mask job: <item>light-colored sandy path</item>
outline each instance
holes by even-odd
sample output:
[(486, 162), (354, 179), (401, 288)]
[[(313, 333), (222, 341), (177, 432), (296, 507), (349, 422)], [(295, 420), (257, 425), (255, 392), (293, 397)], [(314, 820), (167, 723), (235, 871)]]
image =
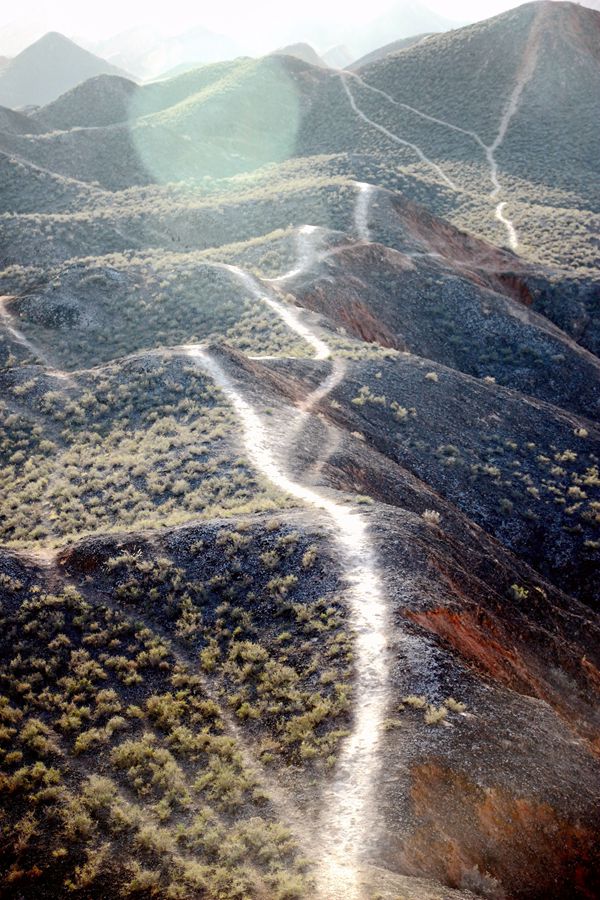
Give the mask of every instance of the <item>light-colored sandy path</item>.
[(281, 302), (264, 289), (258, 281), (246, 271), (236, 266), (228, 265), (223, 267), (228, 269), (246, 288), (256, 299), (266, 304), (286, 324), (289, 329), (297, 334), (311, 346), (314, 352), (314, 359), (323, 360), (328, 358), (331, 352), (329, 346), (311, 330), (309, 326), (302, 320), (300, 308)]
[(471, 138), (485, 151), (486, 145), (476, 132), (461, 127), (442, 119), (429, 114), (417, 108), (398, 100), (388, 93), (366, 82), (362, 77), (355, 73), (348, 73), (352, 77), (358, 81), (364, 88), (383, 97), (392, 104), (405, 109), (426, 120), (450, 129), (467, 136)]
[[(387, 655), (388, 616), (386, 602), (366, 519), (359, 509), (332, 491), (300, 480), (290, 473), (290, 449), (310, 414), (344, 378), (346, 365), (343, 359), (332, 359), (330, 372), (298, 406), (299, 414), (287, 439), (270, 429), (216, 358), (201, 346), (190, 346), (187, 351), (221, 390), (232, 406), (242, 426), (245, 451), (254, 468), (283, 493), (300, 501), (328, 520), (339, 549), (349, 605), (350, 621), (355, 637), (356, 678), (353, 697), (354, 715), (351, 733), (342, 746), (333, 783), (324, 796), (317, 833), (320, 850), (315, 861), (319, 896), (324, 900), (360, 900), (361, 855), (370, 841), (375, 782), (380, 766), (379, 746), (389, 699), (389, 667)], [(263, 302), (312, 348), (314, 360), (327, 360), (331, 355), (330, 347), (300, 316), (300, 311), (270, 295), (259, 282), (242, 269), (230, 266), (230, 270), (258, 300)], [(280, 285), (313, 265), (316, 257), (310, 239), (315, 229), (302, 231), (298, 243), (298, 261), (294, 268), (274, 283)], [(373, 187), (360, 185), (354, 214), (357, 231), (368, 240), (368, 206)], [(318, 470), (336, 444), (335, 429), (324, 422), (328, 440), (312, 466)]]
[[(524, 89), (534, 73), (538, 57), (541, 8), (537, 13), (528, 38), (523, 57), (514, 86), (504, 108), (496, 135), (491, 144), (487, 144), (475, 131), (463, 128), (453, 123), (427, 113), (395, 98), (387, 92), (368, 83), (358, 73), (345, 73), (345, 77), (353, 78), (366, 89), (381, 96), (394, 105), (402, 108), (421, 118), (469, 137), (481, 148), (487, 161), (492, 189), (489, 198), (496, 199), (503, 190), (499, 178), (496, 152), (503, 143), (511, 122), (519, 107)], [(517, 251), (519, 246), (518, 234), (513, 222), (505, 213), (507, 200), (496, 203), (494, 216), (506, 229), (509, 244), (512, 250)]]
[(358, 875), (361, 853), (370, 835), (368, 824), (372, 807), (374, 783), (379, 767), (378, 749), (388, 702), (387, 611), (375, 556), (364, 517), (350, 504), (336, 499), (332, 492), (301, 483), (288, 474), (277, 456), (277, 438), (268, 431), (255, 410), (214, 357), (201, 347), (190, 347), (189, 354), (212, 379), (230, 402), (242, 426), (245, 450), (249, 460), (259, 473), (284, 493), (326, 515), (333, 527), (333, 535), (339, 547), (350, 610), (350, 620), (355, 636), (356, 681), (354, 695), (354, 717), (352, 730), (341, 751), (334, 783), (324, 799), (319, 835), (322, 851), (321, 858), (315, 861), (321, 897), (331, 900), (335, 897), (354, 900), (360, 896)]
[[(503, 142), (511, 122), (519, 108), (524, 90), (534, 73), (538, 57), (540, 29), (540, 19), (542, 12), (541, 3), (536, 13), (536, 17), (530, 31), (522, 61), (515, 84), (504, 109), (494, 141), (486, 149), (493, 189), (490, 195), (493, 199), (498, 197), (502, 189), (498, 175), (498, 167), (496, 152)], [(511, 249), (517, 252), (519, 245), (519, 238), (513, 223), (504, 213), (507, 201), (501, 201), (496, 205), (495, 216), (506, 228)]]
[(14, 317), (11, 315), (6, 307), (6, 303), (13, 298), (10, 296), (0, 296), (0, 321), (13, 340), (28, 351), (33, 357), (48, 365), (50, 365), (39, 349), (17, 328)]
[(297, 261), (296, 265), (287, 272), (273, 279), (267, 279), (268, 282), (275, 285), (283, 283), (300, 275), (305, 271), (311, 268), (317, 259), (318, 251), (318, 245), (316, 239), (320, 230), (317, 226), (303, 225), (298, 230), (296, 237)]
[(442, 181), (448, 185), (454, 191), (458, 190), (455, 184), (444, 172), (439, 165), (432, 160), (415, 144), (400, 137), (396, 134), (368, 117), (357, 105), (348, 83), (348, 77), (347, 73), (340, 73), (340, 79), (352, 109), (359, 118), (397, 144), (408, 147), (414, 151), (422, 162), (431, 167)]
[(371, 201), (376, 189), (375, 186), (364, 182), (356, 182), (359, 192), (355, 206), (354, 218), (355, 230), (358, 237), (362, 240), (368, 242), (371, 240), (371, 234), (369, 226), (369, 218)]

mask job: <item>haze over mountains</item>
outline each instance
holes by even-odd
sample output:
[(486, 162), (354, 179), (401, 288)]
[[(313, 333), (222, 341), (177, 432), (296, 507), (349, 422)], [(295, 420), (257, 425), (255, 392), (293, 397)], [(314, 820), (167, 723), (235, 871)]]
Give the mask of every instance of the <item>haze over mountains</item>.
[[(99, 38), (76, 28), (72, 31), (63, 26), (65, 33), (76, 42), (116, 65), (140, 77), (148, 77), (144, 71), (136, 71), (136, 65), (146, 66), (145, 56), (155, 54), (173, 54), (179, 46), (186, 55), (176, 59), (172, 65), (195, 61), (199, 64), (228, 58), (233, 49), (235, 56), (242, 52), (256, 54), (301, 41), (313, 43), (317, 52), (324, 52), (349, 40), (354, 58), (391, 40), (423, 31), (442, 30), (458, 23), (433, 12), (424, 4), (410, 0), (395, 0), (383, 14), (375, 11), (382, 7), (376, 5), (372, 14), (363, 17), (367, 24), (360, 34), (350, 24), (351, 18), (327, 22), (326, 13), (317, 20), (303, 17), (303, 10), (291, 11), (287, 26), (274, 17), (260, 30), (265, 36), (262, 41), (243, 33), (234, 22), (227, 22), (229, 30), (201, 27), (202, 17), (190, 18), (188, 28), (146, 24), (138, 19), (115, 33)], [(46, 29), (40, 22), (20, 20), (14, 10), (15, 21), (0, 28), (0, 52), (10, 56), (16, 55), (56, 25), (56, 19), (48, 21)], [(149, 23), (152, 18), (151, 10), (148, 16)], [(101, 32), (106, 33), (106, 23)], [(216, 56), (220, 47), (222, 55)]]
[(187, 66), (211, 63), (235, 58), (244, 54), (244, 48), (235, 41), (223, 35), (217, 34), (198, 25), (181, 34), (166, 39), (150, 29), (137, 28), (129, 30), (108, 40), (95, 45), (93, 50), (113, 64), (122, 67), (141, 79), (151, 79), (164, 74), (178, 66)]
[[(245, 55), (257, 56), (256, 39), (233, 37), (196, 25), (178, 33), (166, 34), (155, 26), (135, 24), (114, 35), (99, 40), (68, 34), (72, 41), (99, 57), (103, 63), (95, 62), (95, 71), (110, 71), (110, 65), (138, 80), (149, 80), (171, 76), (208, 63), (232, 59)], [(440, 33), (456, 27), (463, 23), (441, 16), (420, 3), (409, 0), (400, 0), (384, 12), (373, 17), (358, 29), (351, 25), (338, 22), (333, 26), (308, 20), (301, 24), (297, 23), (286, 30), (273, 31), (272, 46), (261, 43), (261, 52), (276, 51), (276, 47), (309, 44), (313, 52), (328, 65), (337, 68), (363, 65), (363, 58), (379, 58), (431, 33)], [(0, 55), (0, 69), (27, 48), (28, 36), (34, 38), (29, 67), (39, 66), (42, 73), (52, 62), (52, 56), (59, 53), (39, 23), (16, 20), (13, 24), (0, 28)], [(34, 89), (24, 87), (20, 94), (19, 83), (28, 66), (9, 80), (2, 103), (17, 106), (47, 102), (52, 96), (44, 95), (42, 100), (21, 102), (22, 96), (36, 96)], [(57, 81), (61, 87), (75, 85), (78, 71), (82, 81), (94, 72), (94, 64), (80, 60), (77, 64), (72, 46), (65, 54), (71, 61), (68, 82)], [(50, 45), (38, 49), (41, 36)], [(594, 0), (590, 0), (587, 6), (595, 9)]]
[[(370, 46), (378, 31), (285, 45), (259, 58), (237, 55), (187, 69), (180, 45), (155, 55), (155, 34), (137, 29), (104, 46), (104, 54), (136, 76), (175, 62), (187, 71), (145, 83), (105, 68), (81, 76), (85, 65), (105, 63), (57, 36), (20, 56), (18, 89), (52, 93), (37, 109), (0, 108), (0, 807), (0, 894), (10, 900), (62, 897), (235, 900), (589, 900), (600, 895), (600, 579), (600, 12), (559, 0), (529, 3), (468, 27), (440, 31), (411, 4), (416, 32), (406, 41), (392, 12), (381, 47)], [(338, 44), (367, 55), (348, 69), (327, 67), (317, 50)], [(71, 62), (59, 71), (52, 62), (57, 47)]]

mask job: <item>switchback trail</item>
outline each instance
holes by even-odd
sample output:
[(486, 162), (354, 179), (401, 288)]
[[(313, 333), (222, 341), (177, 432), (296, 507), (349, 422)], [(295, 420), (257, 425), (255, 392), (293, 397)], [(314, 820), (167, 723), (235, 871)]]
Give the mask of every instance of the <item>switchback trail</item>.
[(352, 900), (359, 897), (358, 867), (362, 850), (370, 833), (368, 826), (372, 806), (374, 781), (378, 768), (378, 748), (388, 700), (388, 666), (386, 656), (387, 613), (386, 605), (366, 522), (357, 509), (334, 498), (333, 493), (302, 484), (286, 473), (276, 454), (276, 440), (269, 433), (254, 409), (214, 357), (199, 347), (190, 347), (189, 354), (213, 380), (231, 403), (243, 427), (245, 449), (250, 461), (261, 474), (284, 493), (327, 515), (331, 522), (340, 551), (345, 580), (347, 584), (352, 627), (355, 634), (356, 684), (354, 695), (354, 718), (352, 730), (341, 751), (335, 782), (327, 794), (320, 837), (324, 851), (317, 870), (322, 896), (328, 900), (337, 897)]
[[(323, 800), (318, 836), (321, 853), (316, 862), (319, 896), (326, 900), (359, 900), (361, 855), (372, 837), (375, 780), (380, 764), (378, 751), (389, 698), (389, 668), (386, 649), (388, 629), (387, 606), (365, 517), (357, 508), (331, 490), (300, 481), (290, 473), (289, 451), (290, 439), (282, 443), (279, 434), (270, 430), (218, 360), (201, 346), (193, 345), (187, 348), (189, 354), (213, 380), (230, 402), (242, 425), (244, 446), (249, 459), (258, 472), (285, 494), (295, 498), (328, 518), (338, 547), (347, 593), (351, 624), (355, 637), (356, 678), (354, 692), (354, 715), (352, 729), (340, 752), (335, 778)], [(241, 269), (228, 267), (256, 297), (264, 302), (312, 347), (314, 360), (325, 360), (331, 356), (331, 349), (299, 316), (293, 308), (268, 295), (257, 281)], [(300, 431), (310, 411), (331, 392), (345, 375), (344, 360), (333, 359), (329, 375), (301, 403), (291, 439)], [(295, 269), (276, 280), (280, 283), (300, 273), (314, 261), (313, 248), (299, 239), (300, 257)], [(355, 220), (365, 234), (370, 185), (359, 191)], [(317, 466), (324, 461), (322, 452), (315, 462)]]
[(413, 143), (401, 138), (393, 132), (369, 118), (357, 105), (354, 97), (348, 85), (346, 73), (340, 73), (340, 79), (353, 111), (360, 118), (367, 124), (377, 130), (389, 139), (400, 145), (408, 147), (414, 151), (422, 162), (434, 169), (437, 174), (452, 190), (457, 191), (458, 189), (454, 183), (443, 171), (439, 165), (425, 155), (421, 148)]
[[(484, 153), (489, 169), (489, 175), (492, 186), (490, 198), (497, 199), (503, 189), (499, 179), (496, 152), (503, 142), (512, 119), (519, 108), (523, 91), (533, 75), (537, 61), (539, 48), (540, 18), (542, 12), (541, 8), (536, 11), (536, 15), (529, 34), (522, 60), (513, 89), (504, 108), (496, 135), (492, 143), (487, 144), (476, 131), (463, 128), (426, 112), (395, 98), (387, 92), (368, 83), (357, 73), (348, 72), (341, 75), (347, 94), (351, 96), (345, 79), (349, 77), (353, 78), (366, 89), (381, 96), (394, 105), (402, 108), (425, 120), (465, 135), (474, 141)], [(513, 222), (505, 215), (506, 201), (499, 201), (495, 207), (495, 218), (505, 227), (511, 249), (517, 252), (519, 245), (519, 238)], [(366, 116), (358, 110), (351, 99), (354, 110), (363, 118), (368, 121)], [(391, 132), (371, 122), (376, 127), (391, 136)], [(422, 158), (431, 163), (424, 153)]]
[(359, 193), (355, 207), (354, 221), (356, 233), (361, 240), (368, 242), (372, 239), (369, 227), (369, 222), (370, 202), (375, 189), (373, 185), (362, 182), (357, 182), (356, 185), (359, 189)]
[(319, 230), (317, 226), (303, 225), (298, 230), (296, 236), (297, 258), (297, 262), (296, 266), (280, 276), (270, 279), (266, 279), (272, 284), (283, 283), (296, 277), (311, 267), (317, 258), (317, 247), (313, 237)]
[[(314, 349), (314, 359), (323, 360), (328, 358), (331, 352), (329, 346), (315, 334), (302, 320), (297, 309), (276, 299), (263, 289), (257, 280), (252, 277), (249, 273), (238, 267), (229, 265), (224, 267), (233, 273), (252, 294), (255, 298), (269, 306), (284, 322), (288, 327), (306, 341)], [(299, 266), (295, 271), (299, 272), (302, 268)], [(287, 277), (292, 277), (290, 272)]]
[[(512, 119), (519, 108), (523, 91), (533, 75), (537, 61), (539, 48), (540, 18), (542, 11), (542, 3), (536, 11), (534, 22), (530, 30), (522, 61), (516, 81), (501, 118), (498, 131), (494, 140), (486, 149), (486, 153), (490, 166), (493, 189), (490, 196), (495, 199), (501, 193), (501, 186), (498, 176), (498, 167), (495, 153), (504, 140)], [(518, 235), (512, 221), (504, 215), (505, 201), (497, 203), (495, 214), (497, 219), (505, 225), (508, 234), (510, 247), (516, 252), (519, 245)]]

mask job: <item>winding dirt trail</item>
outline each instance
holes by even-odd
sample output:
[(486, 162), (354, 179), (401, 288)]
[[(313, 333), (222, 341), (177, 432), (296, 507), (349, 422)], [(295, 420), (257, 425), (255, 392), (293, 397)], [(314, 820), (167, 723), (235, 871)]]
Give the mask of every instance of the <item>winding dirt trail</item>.
[[(489, 196), (494, 199), (500, 194), (502, 189), (498, 176), (498, 166), (495, 154), (503, 142), (512, 119), (519, 108), (523, 92), (534, 73), (538, 57), (539, 48), (541, 3), (530, 31), (521, 64), (516, 81), (501, 118), (498, 131), (494, 140), (486, 149), (486, 154), (490, 167), (490, 177), (494, 188)], [(504, 215), (505, 200), (496, 205), (495, 216), (506, 228), (511, 249), (518, 250), (519, 244), (518, 234), (511, 220)]]
[[(499, 179), (496, 152), (503, 143), (512, 119), (519, 108), (523, 92), (534, 73), (538, 58), (539, 46), (541, 9), (538, 9), (529, 34), (522, 60), (513, 89), (508, 98), (501, 117), (497, 133), (492, 143), (487, 144), (476, 131), (463, 128), (396, 99), (387, 92), (368, 83), (359, 74), (347, 72), (341, 75), (347, 94), (351, 97), (345, 78), (352, 77), (366, 89), (385, 98), (390, 103), (406, 110), (425, 120), (462, 134), (473, 140), (484, 153), (489, 169), (489, 176), (492, 186), (489, 199), (496, 200), (503, 189)], [(517, 231), (512, 220), (505, 215), (507, 200), (497, 202), (493, 216), (506, 228), (509, 245), (514, 252), (519, 249), (519, 240)], [(361, 113), (351, 99), (352, 108), (365, 120), (370, 122), (365, 115)], [(393, 134), (372, 121), (372, 125), (390, 136)], [(431, 162), (422, 151), (419, 151), (426, 162)], [(450, 181), (451, 186), (456, 190), (456, 186)], [(444, 180), (450, 180), (443, 174)]]
[(16, 343), (25, 348), (34, 358), (39, 360), (48, 367), (50, 367), (49, 361), (15, 325), (14, 317), (10, 314), (5, 304), (14, 297), (5, 295), (0, 297), (0, 321)]
[[(306, 341), (314, 349), (314, 358), (318, 360), (327, 359), (331, 353), (329, 346), (314, 333), (301, 319), (299, 307), (295, 308), (276, 299), (263, 289), (260, 283), (247, 272), (237, 266), (227, 265), (225, 267), (238, 279), (255, 298), (270, 307), (283, 321), (288, 327)], [(299, 264), (293, 274), (297, 274), (305, 267)], [(293, 277), (291, 272), (286, 276), (280, 276), (281, 281), (286, 277)]]
[(506, 200), (498, 203), (495, 209), (495, 217), (506, 229), (510, 246), (512, 250), (516, 252), (519, 247), (519, 241), (517, 232), (511, 219), (507, 218), (504, 214), (504, 210), (506, 206)]
[(485, 151), (487, 146), (476, 132), (461, 127), (442, 119), (429, 114), (417, 108), (398, 100), (388, 93), (368, 83), (360, 76), (356, 73), (347, 73), (352, 77), (358, 81), (364, 88), (383, 97), (392, 104), (405, 109), (428, 121), (445, 127), (470, 137)]
[(371, 234), (369, 224), (370, 203), (376, 187), (366, 182), (357, 182), (356, 186), (360, 189), (355, 207), (354, 221), (356, 233), (361, 240), (368, 242), (371, 240)]
[(321, 894), (329, 900), (336, 897), (352, 900), (359, 897), (358, 866), (368, 835), (374, 783), (379, 764), (378, 749), (388, 701), (388, 665), (386, 655), (387, 613), (385, 600), (365, 519), (352, 505), (334, 499), (333, 492), (320, 490), (297, 481), (285, 471), (284, 464), (277, 459), (276, 442), (254, 409), (214, 357), (200, 347), (190, 347), (189, 354), (215, 382), (232, 405), (243, 427), (245, 449), (250, 461), (261, 474), (284, 493), (329, 516), (340, 552), (348, 594), (352, 626), (355, 633), (355, 651), (357, 675), (354, 697), (355, 714), (352, 731), (341, 752), (335, 781), (325, 799), (320, 831), (323, 854), (317, 865)]
[(299, 229), (296, 235), (297, 261), (296, 266), (287, 272), (275, 278), (266, 280), (272, 284), (281, 284), (298, 276), (311, 267), (317, 259), (318, 255), (318, 247), (313, 237), (317, 235), (320, 230), (317, 226), (303, 225)]
[[(345, 363), (340, 359), (332, 360), (330, 373), (299, 405), (295, 426), (283, 448), (279, 435), (270, 430), (218, 360), (201, 346), (193, 345), (187, 348), (189, 355), (213, 380), (229, 401), (242, 425), (245, 450), (252, 465), (279, 490), (317, 511), (328, 519), (338, 547), (347, 590), (351, 623), (355, 638), (356, 679), (354, 690), (354, 717), (352, 730), (340, 752), (335, 779), (324, 797), (316, 842), (321, 849), (316, 862), (319, 896), (326, 900), (360, 900), (361, 856), (372, 837), (375, 780), (380, 766), (378, 751), (389, 697), (389, 667), (386, 650), (388, 627), (387, 606), (366, 519), (358, 509), (332, 491), (301, 481), (289, 472), (290, 445), (300, 432), (310, 411), (331, 392), (344, 377)], [(258, 281), (240, 268), (229, 266), (230, 271), (260, 300), (266, 303), (289, 327), (310, 345), (315, 361), (331, 357), (331, 348), (300, 317), (297, 311), (266, 293)], [(274, 282), (283, 283), (312, 265), (315, 259), (313, 247), (303, 239), (298, 241), (299, 259), (295, 268)], [(368, 201), (373, 189), (366, 184), (359, 192), (355, 209), (355, 220), (358, 232), (367, 233)], [(322, 450), (328, 455), (332, 445), (330, 432), (336, 430), (326, 425), (329, 447)], [(305, 230), (302, 237), (312, 235), (315, 229)], [(317, 468), (325, 459), (315, 460)]]
[(434, 169), (440, 179), (446, 183), (452, 190), (457, 191), (458, 189), (454, 183), (443, 171), (439, 165), (425, 155), (421, 148), (413, 143), (401, 138), (393, 132), (369, 118), (358, 106), (348, 84), (348, 77), (347, 73), (340, 73), (340, 79), (351, 106), (356, 115), (367, 124), (377, 130), (389, 139), (400, 145), (408, 147), (414, 151), (422, 162)]

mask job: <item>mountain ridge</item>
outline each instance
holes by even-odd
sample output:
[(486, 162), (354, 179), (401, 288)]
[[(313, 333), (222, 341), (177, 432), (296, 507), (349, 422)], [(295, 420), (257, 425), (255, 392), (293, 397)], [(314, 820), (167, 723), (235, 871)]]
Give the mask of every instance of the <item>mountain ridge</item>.
[(600, 595), (600, 300), (595, 95), (600, 59), (594, 40), (597, 16), (572, 4), (529, 4), (479, 24), (432, 36), (353, 71), (328, 69), (286, 54), (213, 63), (146, 85), (99, 73), (28, 116), (0, 110), (0, 793), (4, 800), (0, 892), (10, 900), (38, 900), (39, 896), (230, 900), (589, 900), (600, 893)]

